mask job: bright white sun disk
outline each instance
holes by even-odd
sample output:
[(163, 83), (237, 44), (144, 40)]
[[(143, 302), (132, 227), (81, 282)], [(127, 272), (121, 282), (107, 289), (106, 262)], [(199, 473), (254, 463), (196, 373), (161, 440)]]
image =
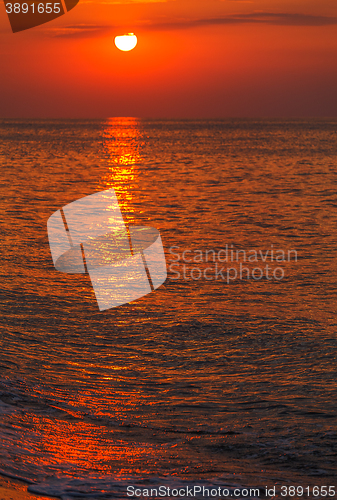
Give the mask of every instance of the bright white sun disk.
[(133, 49), (134, 49), (137, 44), (137, 37), (133, 33), (129, 33), (124, 35), (115, 37), (115, 44), (118, 49), (122, 51), (129, 51)]

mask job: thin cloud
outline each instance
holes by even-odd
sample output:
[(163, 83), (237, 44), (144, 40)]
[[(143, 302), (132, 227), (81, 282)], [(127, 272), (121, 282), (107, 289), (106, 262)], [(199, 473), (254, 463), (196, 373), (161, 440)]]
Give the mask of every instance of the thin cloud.
[(263, 24), (287, 26), (320, 26), (333, 25), (337, 24), (337, 17), (319, 16), (291, 13), (271, 13), (257, 12), (259, 13), (242, 14), (238, 14), (230, 16), (215, 18), (208, 18), (167, 23), (163, 24), (158, 24), (155, 28), (170, 29), (184, 29), (205, 26), (220, 25), (243, 24), (249, 23), (254, 24)]
[(95, 37), (102, 34), (110, 32), (113, 28), (110, 24), (110, 26), (99, 25), (77, 24), (79, 25), (68, 25), (63, 27), (51, 28), (45, 30), (45, 34), (49, 36), (55, 38), (84, 38)]
[[(148, 31), (157, 31), (187, 29), (210, 26), (222, 26), (240, 24), (263, 24), (285, 26), (309, 26), (313, 27), (333, 25), (337, 25), (337, 17), (321, 16), (291, 13), (280, 13), (256, 12), (255, 13), (239, 14), (224, 17), (187, 20), (172, 21), (164, 23), (148, 22), (133, 24), (134, 29), (140, 29)], [(96, 25), (81, 24), (77, 25), (70, 25), (58, 28), (50, 28), (44, 32), (53, 37), (65, 37), (69, 38), (88, 37), (96, 36), (111, 32), (121, 27), (117, 25)]]

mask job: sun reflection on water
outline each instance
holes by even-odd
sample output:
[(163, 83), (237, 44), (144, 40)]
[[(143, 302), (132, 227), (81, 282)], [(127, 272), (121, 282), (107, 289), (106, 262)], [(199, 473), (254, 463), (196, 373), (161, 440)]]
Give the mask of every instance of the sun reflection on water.
[(138, 166), (142, 161), (142, 151), (144, 144), (144, 139), (141, 122), (138, 118), (111, 118), (107, 120), (103, 135), (103, 145), (108, 166), (108, 171), (100, 180), (100, 189), (107, 189), (114, 188), (123, 214), (127, 219), (129, 223), (135, 223), (135, 197), (134, 192), (138, 187), (138, 176), (139, 178)]

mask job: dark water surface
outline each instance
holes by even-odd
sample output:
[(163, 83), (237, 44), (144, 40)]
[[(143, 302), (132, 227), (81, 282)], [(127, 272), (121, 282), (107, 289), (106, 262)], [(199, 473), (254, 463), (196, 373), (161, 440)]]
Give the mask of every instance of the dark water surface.
[[(191, 484), (201, 480), (209, 484), (271, 484), (296, 480), (300, 485), (336, 484), (337, 431), (336, 427), (337, 195), (337, 121), (147, 121), (129, 118), (102, 121), (0, 121), (1, 250), (0, 425), (0, 473), (32, 482), (31, 491), (73, 498), (81, 493), (92, 499), (110, 495), (125, 496), (127, 484)], [(167, 256), (168, 280), (158, 290), (130, 304), (99, 313), (89, 276), (61, 274), (53, 268), (45, 225), (51, 213), (78, 198), (114, 187), (126, 222), (159, 228)], [(180, 262), (173, 268), (173, 251), (188, 258), (227, 248), (264, 253), (269, 249), (295, 250), (298, 258), (279, 263), (270, 262), (271, 268), (282, 267), (284, 279), (211, 279), (215, 262)], [(203, 272), (211, 265), (211, 270), (199, 279), (190, 278), (193, 267)], [(260, 264), (247, 264), (250, 271)]]

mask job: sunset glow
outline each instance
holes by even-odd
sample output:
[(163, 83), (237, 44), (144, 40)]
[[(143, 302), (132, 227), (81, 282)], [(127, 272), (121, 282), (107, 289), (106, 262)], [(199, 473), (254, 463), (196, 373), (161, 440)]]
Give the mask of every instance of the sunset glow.
[[(334, 116), (337, 109), (335, 94), (337, 82), (337, 66), (336, 8), (327, 0), (318, 3), (311, 0), (279, 0), (276, 4), (262, 0), (246, 2), (216, 0), (144, 1), (111, 0), (100, 3), (90, 1), (81, 3), (68, 15), (14, 36), (5, 12), (0, 17), (1, 68), (6, 77), (0, 80), (0, 93), (3, 97), (2, 114), (8, 117), (31, 117), (34, 102), (34, 117), (96, 117), (119, 116), (154, 117), (277, 117)], [(75, 16), (70, 23), (69, 16)]]

